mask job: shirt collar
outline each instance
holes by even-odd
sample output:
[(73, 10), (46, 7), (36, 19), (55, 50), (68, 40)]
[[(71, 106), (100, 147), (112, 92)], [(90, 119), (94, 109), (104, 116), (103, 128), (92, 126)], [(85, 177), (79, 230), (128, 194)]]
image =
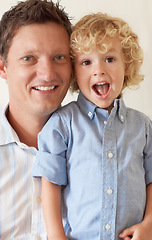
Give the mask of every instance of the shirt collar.
[[(80, 108), (90, 119), (91, 121), (94, 117), (95, 113), (97, 109), (99, 109), (97, 106), (85, 98), (85, 97), (80, 90), (80, 92), (78, 96), (77, 103)], [(117, 113), (118, 113), (118, 116), (121, 122), (124, 123), (125, 121), (127, 109), (124, 102), (122, 98), (118, 99), (116, 99), (114, 103), (114, 106), (109, 117), (114, 118)], [(107, 111), (104, 109), (100, 109), (100, 113), (101, 113), (105, 116), (108, 116), (108, 111)]]
[(19, 139), (16, 133), (9, 123), (6, 116), (8, 109), (8, 103), (5, 107), (0, 110), (0, 117), (1, 121), (0, 128), (0, 145), (4, 145), (15, 142), (19, 142)]
[(121, 122), (124, 123), (125, 121), (127, 112), (127, 108), (124, 102), (122, 96), (120, 99), (116, 99), (114, 103), (114, 108), (112, 110), (111, 115), (113, 115), (113, 111), (117, 113), (114, 114), (118, 113), (118, 116)]
[(95, 111), (97, 107), (96, 105), (95, 105), (91, 102), (85, 98), (81, 91), (80, 92), (78, 96), (77, 103), (80, 108), (85, 114), (86, 115), (92, 120), (94, 116)]

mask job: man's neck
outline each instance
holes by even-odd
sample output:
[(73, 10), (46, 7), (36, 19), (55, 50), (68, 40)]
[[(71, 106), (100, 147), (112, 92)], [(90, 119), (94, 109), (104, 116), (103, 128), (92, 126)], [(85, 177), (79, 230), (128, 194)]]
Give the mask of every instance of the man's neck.
[(28, 114), (30, 115), (25, 114), (21, 116), (22, 115), (18, 113), (16, 116), (16, 114), (12, 114), (10, 110), (8, 110), (7, 117), (8, 120), (11, 125), (17, 134), (21, 142), (31, 147), (33, 147), (38, 148), (37, 141), (37, 136), (38, 134), (41, 130), (48, 119), (48, 117), (38, 117)]

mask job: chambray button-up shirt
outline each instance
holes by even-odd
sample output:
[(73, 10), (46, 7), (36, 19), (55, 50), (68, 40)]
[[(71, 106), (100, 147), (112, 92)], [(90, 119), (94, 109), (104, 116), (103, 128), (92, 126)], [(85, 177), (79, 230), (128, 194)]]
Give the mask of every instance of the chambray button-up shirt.
[(118, 234), (124, 229), (142, 221), (144, 213), (146, 201), (146, 185), (152, 181), (152, 121), (142, 113), (126, 107), (122, 99), (115, 101), (114, 106), (109, 117), (107, 111), (99, 108), (89, 101), (80, 92), (77, 102), (73, 102), (62, 108), (57, 111), (52, 116), (46, 124), (39, 135), (39, 149), (32, 173), (35, 176), (42, 176), (55, 183), (63, 186), (63, 219), (65, 231), (68, 239), (79, 240), (119, 240)]

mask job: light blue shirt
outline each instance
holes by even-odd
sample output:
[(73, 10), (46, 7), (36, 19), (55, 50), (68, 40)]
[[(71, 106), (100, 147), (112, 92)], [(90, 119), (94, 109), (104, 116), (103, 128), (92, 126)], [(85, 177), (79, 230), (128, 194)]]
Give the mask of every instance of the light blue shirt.
[(64, 185), (63, 190), (63, 220), (67, 237), (74, 240), (116, 240), (120, 239), (118, 236), (124, 229), (142, 221), (144, 213), (146, 201), (146, 185), (152, 182), (152, 122), (147, 116), (135, 110), (126, 107), (122, 99), (115, 101), (114, 106), (109, 117), (107, 111), (99, 108), (90, 102), (80, 93), (77, 102), (73, 102), (55, 112), (39, 134), (39, 149), (32, 173), (35, 176), (43, 176), (53, 183), (60, 185)]

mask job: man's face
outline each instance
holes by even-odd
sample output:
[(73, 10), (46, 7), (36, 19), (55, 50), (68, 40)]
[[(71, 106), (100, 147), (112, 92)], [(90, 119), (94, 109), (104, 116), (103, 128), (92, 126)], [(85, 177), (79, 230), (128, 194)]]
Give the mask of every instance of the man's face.
[(71, 67), (69, 45), (69, 38), (65, 29), (56, 23), (49, 22), (44, 24), (33, 24), (22, 27), (17, 31), (12, 41), (12, 43), (7, 56), (7, 64), (5, 68), (9, 91), (9, 108), (12, 114), (14, 109), (18, 111), (24, 111), (24, 112), (40, 116), (47, 116), (58, 108), (66, 94), (69, 86), (71, 75)]

